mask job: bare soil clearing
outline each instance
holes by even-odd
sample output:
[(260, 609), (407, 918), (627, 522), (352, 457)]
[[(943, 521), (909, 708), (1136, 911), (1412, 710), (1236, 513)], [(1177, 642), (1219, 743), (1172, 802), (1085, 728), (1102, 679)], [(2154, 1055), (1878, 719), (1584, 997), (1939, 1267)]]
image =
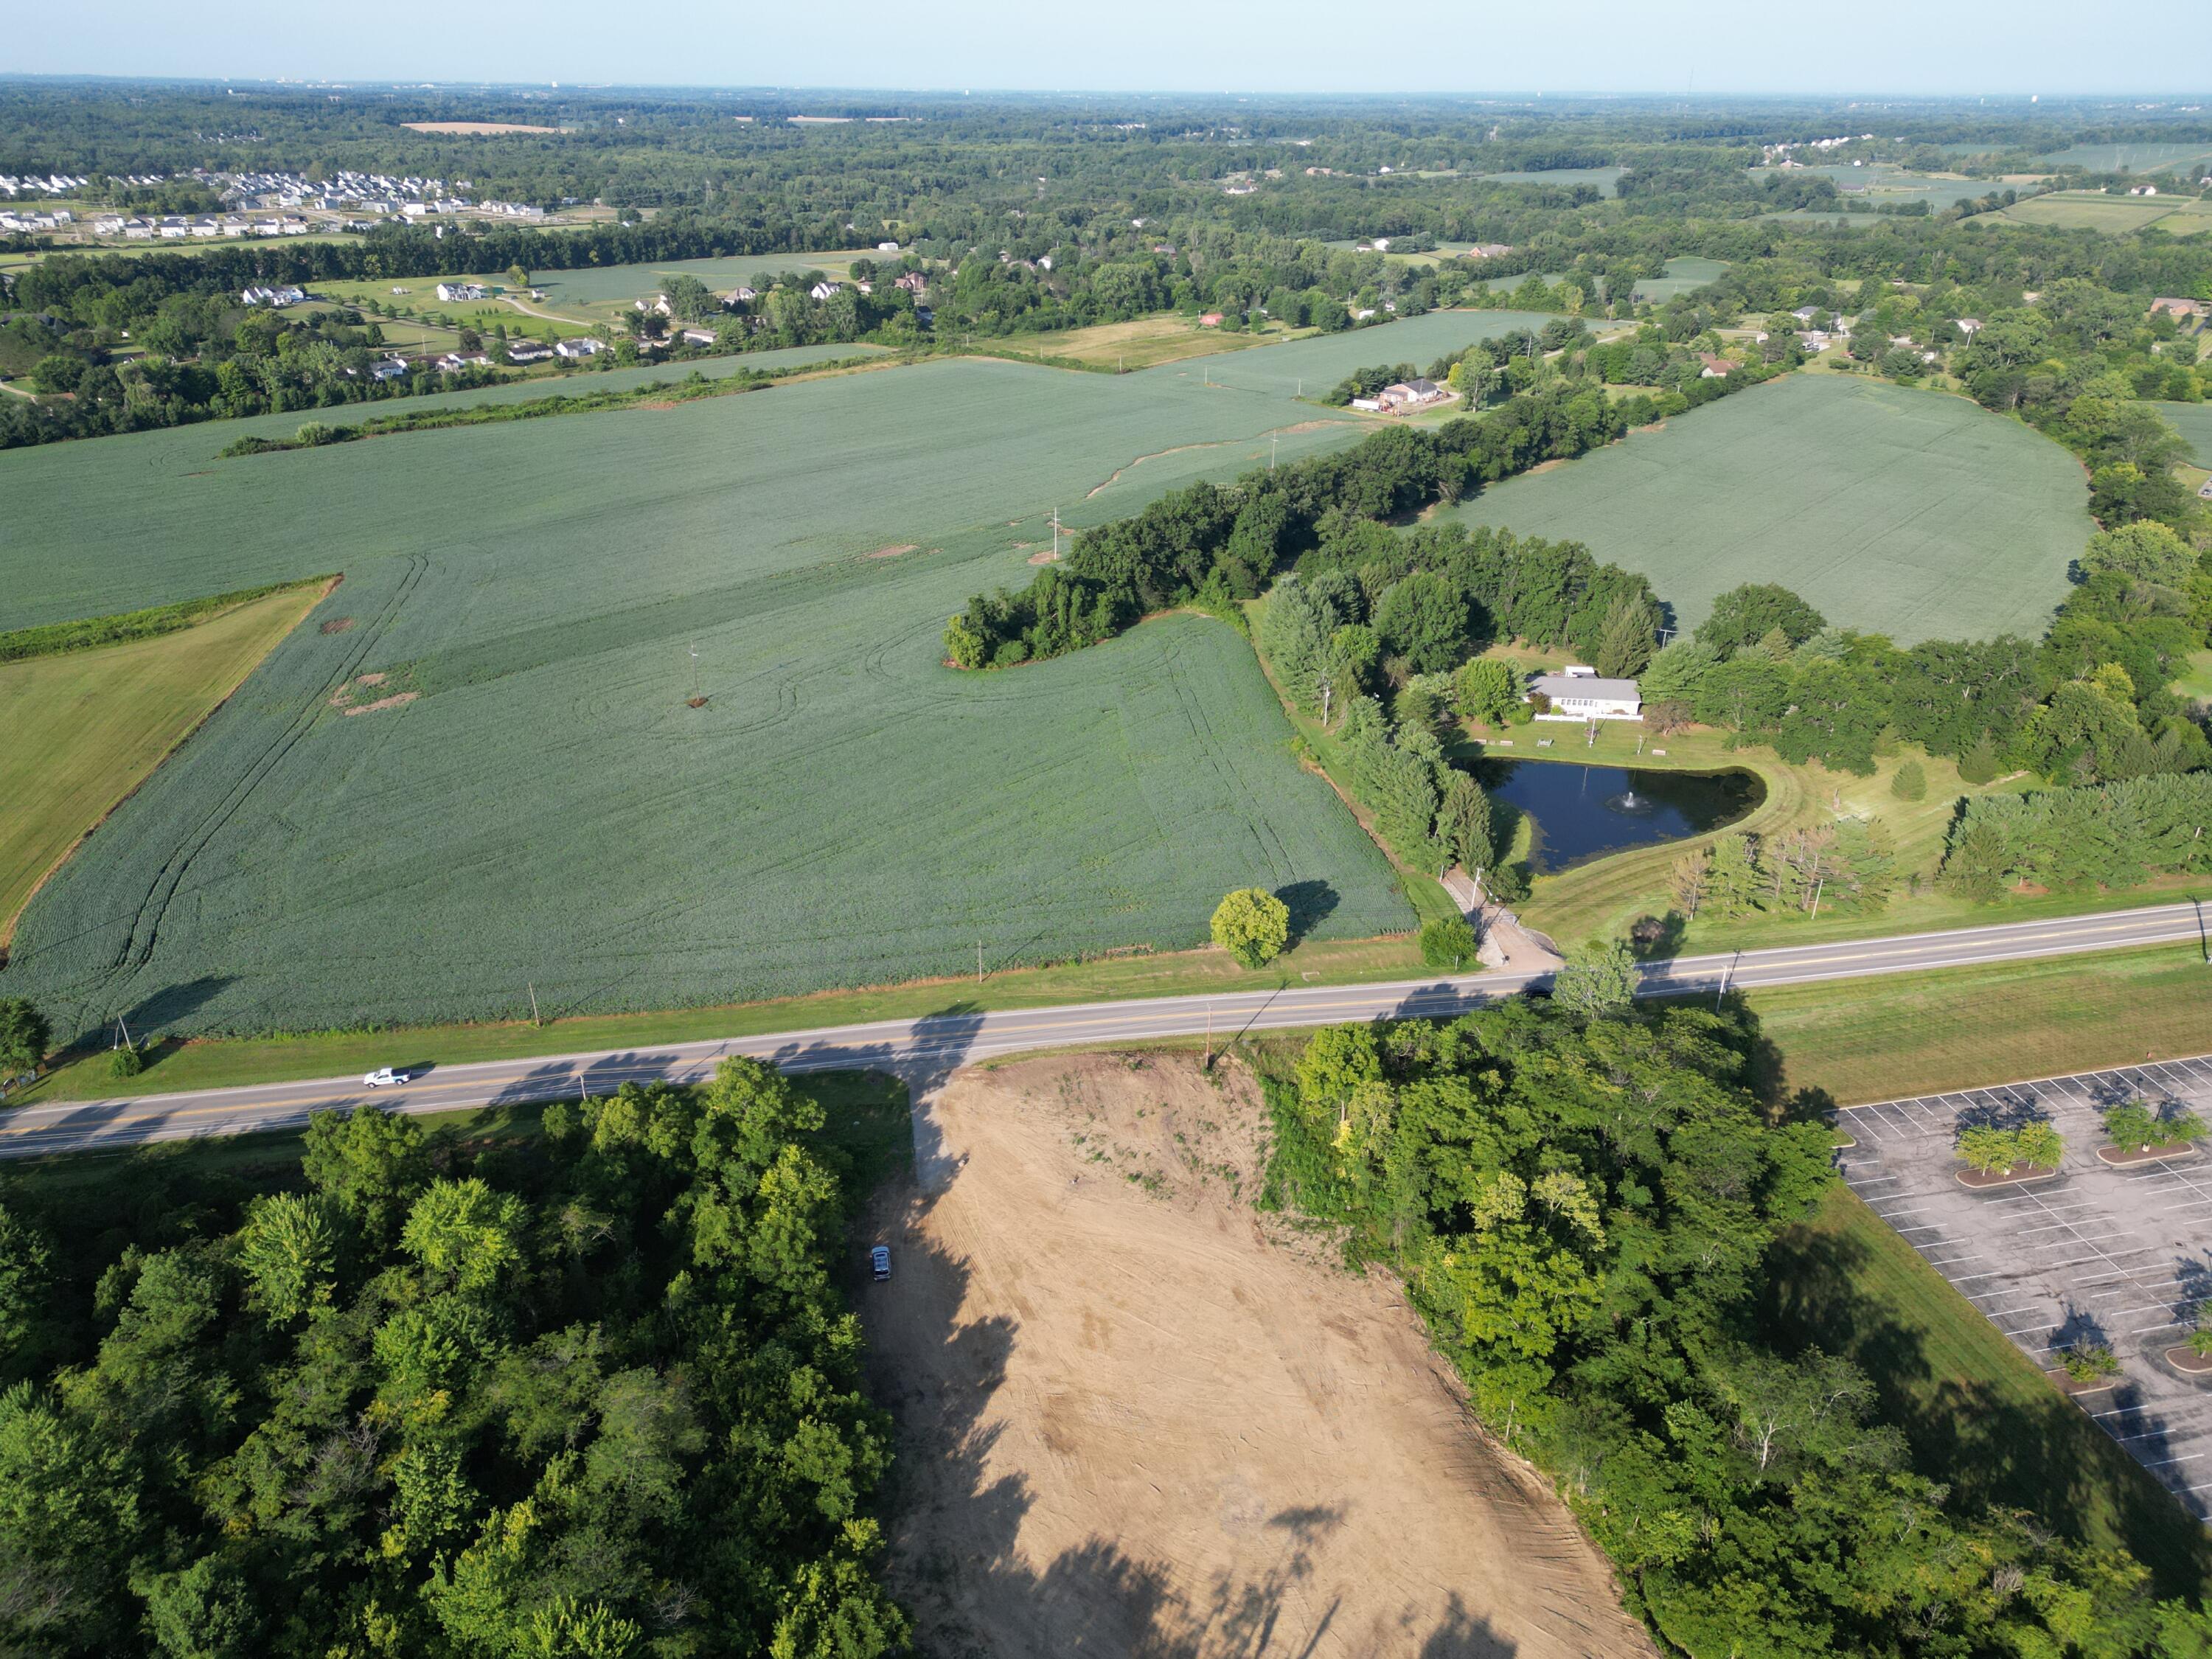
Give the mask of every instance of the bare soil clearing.
[(925, 1653), (1213, 1655), (1650, 1656), (1647, 1637), (1620, 1606), (1606, 1563), (1538, 1477), (1483, 1439), (1395, 1285), (1346, 1274), (1328, 1246), (1254, 1211), (1263, 1116), (1255, 1085), (1231, 1066), (1210, 1083), (1190, 1055), (1080, 1055), (956, 1073), (929, 1108), (950, 1178), (939, 1191), (886, 1190), (872, 1237), (892, 1247), (896, 1277), (861, 1294), (878, 1390), (899, 1419), (891, 1561), (893, 1590), (914, 1610)]

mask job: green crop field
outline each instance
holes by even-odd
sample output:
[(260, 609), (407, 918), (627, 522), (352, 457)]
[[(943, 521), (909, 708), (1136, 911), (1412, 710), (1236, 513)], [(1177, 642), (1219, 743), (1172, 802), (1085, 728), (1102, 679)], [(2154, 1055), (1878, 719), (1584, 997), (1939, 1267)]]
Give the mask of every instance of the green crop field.
[(2141, 174), (2198, 163), (2212, 163), (2212, 144), (2198, 141), (2183, 142), (2081, 144), (2038, 158), (2043, 164), (2053, 167), (2076, 166), (2094, 173), (2116, 172), (2124, 169)]
[(20, 909), (46, 872), (194, 729), (299, 621), (314, 600), (313, 590), (290, 589), (241, 604), (176, 633), (97, 648), (0, 664), (0, 723), (9, 737), (0, 747), (0, 944), (5, 944)]
[(1536, 172), (1506, 172), (1480, 174), (1480, 178), (1490, 182), (1548, 185), (1565, 189), (1583, 183), (1595, 186), (1602, 196), (1609, 198), (1616, 196), (1618, 180), (1627, 169), (1619, 165), (1590, 167), (1568, 168)]
[(1522, 311), (1437, 311), (1343, 332), (1147, 371), (1151, 377), (1175, 376), (1193, 385), (1206, 384), (1274, 397), (1320, 397), (1357, 368), (1410, 362), (1419, 370), (1441, 356), (1487, 337), (1541, 326), (1551, 318)]
[(2024, 223), (2070, 229), (2089, 229), (2116, 234), (2136, 231), (2172, 214), (2178, 204), (2165, 198), (2149, 198), (2107, 195), (2101, 192), (2061, 191), (2031, 198), (2003, 210), (2001, 216)]
[(2200, 466), (2212, 469), (2212, 404), (2202, 404), (2158, 403), (2154, 406), (2159, 413), (2188, 444), (2194, 461)]
[[(973, 969), (1094, 951), (1197, 944), (1220, 891), (1249, 882), (1289, 889), (1316, 938), (1366, 937), (1412, 921), (1389, 868), (1326, 786), (1291, 757), (1288, 728), (1245, 643), (1219, 622), (1176, 617), (1067, 659), (979, 678), (938, 663), (942, 620), (976, 588), (1024, 581), (1054, 504), (1073, 523), (1109, 515), (1197, 471), (1241, 471), (1278, 428), (1304, 447), (1354, 441), (1367, 423), (1260, 391), (1209, 387), (1170, 369), (1115, 377), (957, 359), (671, 407), (457, 428), (225, 461), (214, 453), (243, 431), (289, 434), (297, 414), (17, 451), (5, 459), (11, 487), (46, 499), (100, 487), (97, 524), (22, 523), (0, 549), (0, 628), (144, 605), (333, 568), (346, 580), (215, 718), (49, 884), (23, 916), (0, 994), (33, 995), (70, 1030), (136, 1010), (135, 1025), (190, 1032), (514, 1015), (534, 989), (548, 1014), (723, 1000)], [(1382, 334), (1433, 351), (1496, 320), (1476, 313), (1396, 324)], [(1334, 376), (1336, 338), (1243, 352)]]
[(1846, 203), (1869, 204), (1926, 202), (1933, 210), (1949, 207), (1961, 198), (1976, 198), (1999, 186), (1993, 181), (1919, 173), (1881, 164), (1857, 167), (1847, 164), (1808, 167), (1802, 171), (1828, 178), (1847, 193)]
[(1925, 638), (2039, 633), (2066, 587), (2066, 568), (2092, 532), (2081, 471), (2067, 453), (2028, 429), (1956, 398), (1850, 377), (1799, 374), (1720, 401), (1584, 458), (1505, 483), (1452, 510), (1469, 520), (1586, 543), (1598, 557), (1645, 573), (1686, 628), (1700, 622), (1717, 594), (1745, 581), (1776, 581), (1801, 593), (1835, 623), (1887, 634), (1905, 645)]
[(750, 255), (536, 272), (532, 281), (558, 306), (595, 307), (645, 297), (665, 287), (669, 276), (687, 273), (717, 292), (751, 282), (756, 274), (769, 272), (779, 275), (817, 270), (830, 276), (842, 276), (854, 258), (896, 257), (874, 254), (865, 249), (813, 253)]
[(1725, 261), (1689, 255), (1667, 260), (1665, 277), (1644, 279), (1637, 285), (1633, 296), (1638, 301), (1659, 303), (1688, 293), (1717, 280), (1729, 269)]

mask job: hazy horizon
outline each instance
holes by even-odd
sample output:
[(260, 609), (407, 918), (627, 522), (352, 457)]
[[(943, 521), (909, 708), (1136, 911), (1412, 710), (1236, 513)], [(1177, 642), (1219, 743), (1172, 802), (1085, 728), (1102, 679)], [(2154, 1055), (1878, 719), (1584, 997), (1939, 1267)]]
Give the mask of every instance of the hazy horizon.
[(455, 11), (409, 0), (383, 9), (374, 38), (334, 13), (290, 17), (284, 35), (227, 36), (197, 15), (147, 0), (87, 0), (64, 29), (17, 43), (9, 76), (328, 82), (878, 92), (1472, 97), (1962, 99), (2190, 98), (2196, 59), (2126, 30), (2084, 33), (2080, 8), (2049, 0), (1955, 0), (1932, 7), (1875, 0), (1838, 21), (1783, 21), (1745, 0), (1709, 0), (1684, 15), (1613, 0), (1568, 0), (1541, 13), (1413, 0), (1370, 27), (1314, 0), (1285, 0), (1260, 24), (1149, 0), (1128, 0), (1102, 34), (1097, 14), (1007, 17), (979, 0), (951, 0), (927, 14), (872, 12), (828, 30), (818, 15), (781, 9), (684, 18), (666, 35), (602, 36), (606, 14), (573, 0), (554, 0), (520, 27), (507, 15)]

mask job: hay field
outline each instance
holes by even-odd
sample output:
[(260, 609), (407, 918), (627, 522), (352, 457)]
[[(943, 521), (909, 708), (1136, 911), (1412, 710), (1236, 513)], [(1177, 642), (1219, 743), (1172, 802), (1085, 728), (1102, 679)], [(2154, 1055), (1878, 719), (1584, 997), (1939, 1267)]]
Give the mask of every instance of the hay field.
[(1727, 262), (1698, 256), (1682, 256), (1667, 260), (1664, 277), (1644, 279), (1637, 285), (1633, 297), (1639, 301), (1660, 303), (1693, 291), (1719, 279), (1729, 269)]
[(1550, 317), (1525, 312), (1445, 310), (1237, 354), (1200, 365), (1151, 369), (1146, 378), (1173, 377), (1279, 398), (1322, 396), (1356, 368), (1411, 362), (1419, 370), (1441, 356), (1494, 336), (1542, 327)]
[[(9, 456), (11, 482), (33, 494), (99, 488), (106, 510), (96, 525), (27, 524), (0, 550), (0, 627), (112, 611), (333, 568), (348, 579), (307, 627), (289, 636), (244, 690), (66, 866), (25, 915), (0, 988), (39, 998), (66, 1030), (136, 1008), (139, 1024), (187, 1032), (513, 1016), (534, 987), (546, 1012), (649, 1008), (972, 970), (979, 939), (992, 968), (1130, 946), (1194, 945), (1221, 890), (1246, 882), (1290, 889), (1317, 937), (1364, 937), (1412, 921), (1388, 867), (1322, 780), (1298, 769), (1279, 708), (1243, 641), (1212, 620), (1173, 617), (1068, 659), (987, 677), (957, 676), (938, 663), (942, 620), (976, 588), (1026, 580), (1044, 515), (1150, 453), (1254, 440), (1316, 413), (1278, 398), (1206, 390), (1162, 371), (1110, 378), (964, 359), (665, 408), (428, 432), (314, 450), (218, 461), (238, 422), (48, 447)], [(282, 434), (299, 423), (289, 415), (243, 424)]]
[(2148, 198), (2111, 196), (2100, 192), (2059, 191), (2021, 202), (2002, 210), (2002, 216), (2023, 223), (2073, 229), (2090, 229), (2117, 235), (2139, 230), (2172, 212), (2178, 204), (2165, 198)]
[(1263, 335), (1200, 327), (1194, 318), (1170, 312), (1114, 323), (1033, 336), (1026, 335), (996, 343), (1016, 349), (1032, 349), (1046, 355), (1103, 367), (1117, 365), (1133, 370), (1163, 363), (1285, 341), (1284, 332)]
[(243, 604), (168, 635), (0, 665), (0, 945), (5, 945), (21, 908), (49, 869), (159, 764), (301, 620), (317, 598), (313, 590), (294, 589)]
[(2068, 453), (2031, 431), (1955, 398), (1841, 376), (1794, 375), (1703, 408), (1576, 461), (1510, 481), (1452, 510), (1469, 521), (1507, 526), (1521, 533), (1583, 540), (1597, 556), (1646, 574), (1685, 628), (1701, 621), (1715, 595), (1745, 581), (1776, 581), (1801, 593), (1835, 623), (1889, 635), (1902, 645), (1926, 638), (2039, 633), (2066, 587), (2066, 568), (2092, 532), (2081, 471)]
[(2212, 468), (2212, 404), (2160, 402), (2154, 405), (2158, 412), (2188, 444), (2195, 462), (2201, 467)]

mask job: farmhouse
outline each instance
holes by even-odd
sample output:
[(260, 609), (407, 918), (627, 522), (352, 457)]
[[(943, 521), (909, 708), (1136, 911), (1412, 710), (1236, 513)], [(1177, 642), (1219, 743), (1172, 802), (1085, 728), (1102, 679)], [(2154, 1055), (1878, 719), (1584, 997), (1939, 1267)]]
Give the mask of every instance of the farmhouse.
[(750, 286), (739, 285), (722, 295), (722, 301), (725, 306), (732, 306), (750, 301), (757, 297), (757, 291)]
[(441, 283), (436, 285), (435, 294), (441, 301), (450, 302), (478, 301), (486, 297), (486, 290), (482, 285), (471, 283)]
[(637, 311), (649, 314), (656, 314), (665, 317), (672, 314), (672, 307), (669, 297), (665, 292), (655, 295), (650, 301), (641, 299), (634, 301), (634, 307)]
[(606, 349), (605, 342), (587, 336), (559, 340), (554, 348), (556, 355), (567, 360), (580, 360), (595, 356)]
[(1512, 252), (1510, 246), (1499, 244), (1476, 244), (1468, 249), (1463, 257), (1472, 259), (1485, 259), (1502, 257)]
[(440, 371), (447, 373), (458, 372), (466, 368), (489, 366), (491, 361), (486, 354), (452, 351), (439, 358), (435, 365)]
[(1549, 711), (1535, 715), (1540, 720), (1578, 721), (1600, 719), (1640, 720), (1641, 700), (1637, 680), (1600, 677), (1593, 667), (1571, 665), (1559, 673), (1532, 676), (1528, 686), (1529, 701), (1540, 695), (1549, 702)]
[(2159, 296), (2154, 300), (2149, 313), (2153, 317), (2163, 313), (2179, 318), (2204, 318), (2208, 313), (2208, 307), (2205, 301), (2191, 298), (2171, 296)]
[(924, 273), (918, 271), (912, 271), (902, 274), (895, 280), (894, 286), (918, 296), (927, 289), (927, 279)]
[(1449, 390), (1425, 379), (1416, 379), (1411, 381), (1395, 383), (1384, 387), (1376, 400), (1383, 408), (1400, 409), (1420, 407), (1448, 399), (1453, 395)]
[(1701, 378), (1725, 378), (1736, 366), (1728, 360), (1711, 352), (1700, 352)]
[(373, 377), (379, 381), (386, 381), (405, 376), (410, 371), (410, 367), (404, 359), (395, 356), (378, 362), (372, 368)]
[(241, 292), (241, 303), (247, 306), (265, 305), (272, 308), (282, 308), (305, 301), (307, 296), (302, 289), (295, 286), (278, 288), (255, 285)]
[(826, 280), (817, 283), (809, 290), (810, 297), (817, 301), (827, 301), (839, 292), (842, 285), (838, 283)]

